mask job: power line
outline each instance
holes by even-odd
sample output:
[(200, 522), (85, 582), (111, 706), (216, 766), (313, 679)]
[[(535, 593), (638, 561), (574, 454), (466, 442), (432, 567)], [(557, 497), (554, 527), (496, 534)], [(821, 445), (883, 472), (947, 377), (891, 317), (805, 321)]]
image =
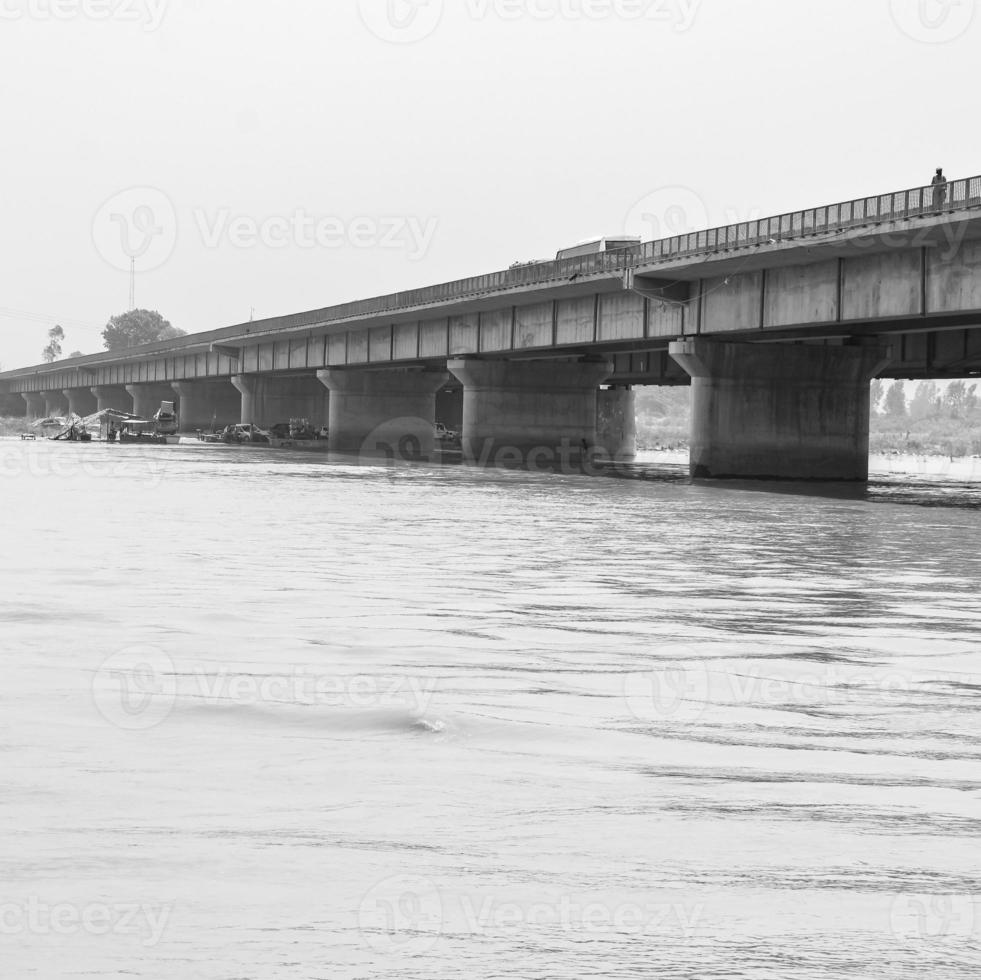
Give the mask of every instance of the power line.
[(102, 326), (96, 326), (73, 318), (3, 307), (0, 307), (0, 318), (27, 320), (45, 324), (59, 324), (72, 327), (72, 329), (101, 333), (106, 327)]

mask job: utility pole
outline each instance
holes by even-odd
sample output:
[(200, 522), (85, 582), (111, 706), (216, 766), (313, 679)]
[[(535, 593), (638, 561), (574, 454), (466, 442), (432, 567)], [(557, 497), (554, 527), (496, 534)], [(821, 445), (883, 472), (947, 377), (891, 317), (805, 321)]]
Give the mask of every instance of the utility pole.
[(135, 268), (135, 256), (131, 256), (130, 284), (129, 305), (130, 311), (135, 310), (135, 277), (136, 273)]

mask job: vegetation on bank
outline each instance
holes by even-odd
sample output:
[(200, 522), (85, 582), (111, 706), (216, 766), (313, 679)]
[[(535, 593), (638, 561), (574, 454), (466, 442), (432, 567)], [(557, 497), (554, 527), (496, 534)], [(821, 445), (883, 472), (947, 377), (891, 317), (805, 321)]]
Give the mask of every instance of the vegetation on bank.
[(5, 437), (17, 437), (22, 434), (30, 432), (30, 424), (25, 417), (16, 417), (0, 416), (0, 438)]
[[(939, 383), (931, 381), (912, 382), (875, 380), (872, 384), (872, 408), (869, 449), (873, 453), (901, 453), (921, 455), (970, 456), (981, 455), (981, 400), (975, 383), (961, 380)], [(687, 448), (690, 422), (690, 388), (686, 386), (671, 387), (641, 387), (637, 389), (636, 404), (638, 449), (646, 450)]]

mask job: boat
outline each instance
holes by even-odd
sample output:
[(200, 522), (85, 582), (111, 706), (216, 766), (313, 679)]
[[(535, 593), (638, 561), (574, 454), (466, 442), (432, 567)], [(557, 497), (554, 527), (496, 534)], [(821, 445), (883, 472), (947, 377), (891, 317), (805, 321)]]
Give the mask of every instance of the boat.
[(31, 423), (32, 428), (40, 430), (42, 437), (48, 439), (53, 438), (55, 433), (60, 432), (68, 423), (69, 419), (64, 417), (46, 417), (48, 418), (39, 419)]
[(118, 428), (117, 436), (119, 443), (137, 443), (144, 444), (165, 445), (172, 441), (175, 445), (178, 440), (158, 431), (156, 427), (157, 423), (153, 420), (132, 419), (122, 421)]
[(174, 402), (170, 401), (162, 401), (160, 407), (152, 418), (156, 434), (169, 437), (177, 435), (179, 427), (178, 415), (175, 410)]
[(197, 440), (204, 443), (249, 446), (259, 445), (282, 448), (326, 450), (328, 445), (327, 426), (316, 429), (306, 419), (292, 419), (288, 422), (278, 423), (266, 429), (252, 423), (238, 423), (227, 425), (223, 430), (211, 431), (197, 430), (196, 435)]
[(62, 425), (58, 430), (49, 434), (47, 438), (52, 441), (91, 442), (93, 437), (82, 418), (75, 413), (71, 413), (67, 418), (62, 420)]
[(450, 429), (442, 422), (437, 421), (434, 425), (434, 430), (435, 448), (444, 452), (462, 451), (462, 441), (460, 432), (456, 430)]
[(326, 425), (317, 430), (305, 419), (292, 419), (287, 423), (278, 423), (270, 428), (267, 434), (270, 445), (277, 448), (316, 449), (328, 449), (328, 431)]

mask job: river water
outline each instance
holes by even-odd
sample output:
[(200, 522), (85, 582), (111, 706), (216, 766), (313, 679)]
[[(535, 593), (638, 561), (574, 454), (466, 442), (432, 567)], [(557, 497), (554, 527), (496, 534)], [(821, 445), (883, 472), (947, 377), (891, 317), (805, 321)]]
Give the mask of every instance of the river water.
[(693, 485), (663, 459), (648, 461), (647, 479), (620, 480), (418, 465), (388, 467), (268, 450), (0, 443), (4, 684), (0, 688), (0, 976), (14, 978), (506, 978), (649, 977), (710, 978), (975, 978), (981, 971), (981, 486), (970, 462), (957, 469), (883, 461), (868, 493), (806, 495), (793, 485)]

